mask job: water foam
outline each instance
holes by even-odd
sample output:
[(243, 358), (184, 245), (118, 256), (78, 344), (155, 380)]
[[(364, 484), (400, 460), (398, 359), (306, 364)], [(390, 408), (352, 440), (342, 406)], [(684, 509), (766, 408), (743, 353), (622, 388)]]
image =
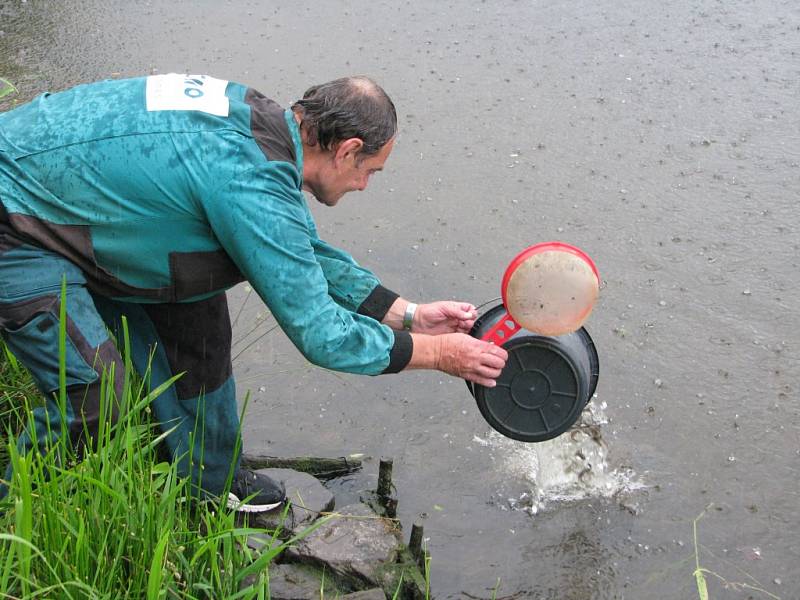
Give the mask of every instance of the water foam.
[(571, 429), (554, 439), (538, 443), (524, 443), (509, 439), (494, 431), (485, 439), (475, 437), (475, 441), (497, 451), (497, 461), (505, 471), (528, 480), (532, 485), (530, 492), (523, 493), (519, 498), (509, 498), (508, 503), (511, 508), (535, 514), (555, 503), (571, 502), (589, 498), (618, 498), (624, 494), (645, 487), (636, 479), (631, 469), (620, 467), (612, 470), (608, 463), (608, 447), (603, 436), (603, 426), (608, 423), (606, 402), (599, 402), (595, 396), (584, 411), (579, 420)]

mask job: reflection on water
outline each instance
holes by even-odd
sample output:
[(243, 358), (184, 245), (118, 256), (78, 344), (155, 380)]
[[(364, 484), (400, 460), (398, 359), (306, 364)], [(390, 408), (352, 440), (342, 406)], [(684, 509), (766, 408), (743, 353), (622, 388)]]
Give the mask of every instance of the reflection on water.
[(629, 506), (630, 494), (645, 487), (630, 470), (622, 467), (610, 469), (608, 459), (608, 447), (603, 435), (603, 428), (608, 423), (606, 402), (599, 402), (595, 396), (575, 426), (560, 436), (544, 442), (531, 444), (514, 441), (492, 431), (486, 440), (476, 437), (475, 441), (496, 451), (496, 458), (504, 471), (530, 481), (532, 488), (517, 498), (507, 499), (511, 508), (525, 511), (532, 515), (557, 503), (570, 502), (588, 498), (615, 498)]
[(547, 557), (562, 566), (547, 584), (535, 586), (535, 590), (528, 597), (532, 598), (554, 600), (588, 600), (614, 598), (615, 594), (617, 574), (616, 568), (610, 559), (611, 553), (600, 541), (598, 531), (580, 524), (576, 529), (567, 532), (558, 543), (531, 551), (529, 556), (522, 555), (528, 560), (535, 561)]

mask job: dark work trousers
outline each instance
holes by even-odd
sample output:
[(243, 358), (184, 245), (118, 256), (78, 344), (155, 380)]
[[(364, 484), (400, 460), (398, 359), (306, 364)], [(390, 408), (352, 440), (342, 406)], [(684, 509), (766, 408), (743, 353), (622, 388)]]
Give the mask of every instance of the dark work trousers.
[[(96, 439), (101, 415), (109, 424), (117, 418), (117, 401), (121, 399), (125, 365), (108, 331), (112, 331), (122, 345), (121, 316), (127, 319), (132, 363), (153, 390), (179, 372), (181, 377), (158, 396), (150, 405), (154, 419), (166, 433), (166, 448), (182, 476), (191, 476), (196, 488), (213, 497), (221, 494), (229, 474), (239, 468), (239, 422), (231, 364), (231, 324), (224, 292), (199, 302), (168, 304), (147, 304), (118, 301), (92, 294), (80, 269), (60, 255), (25, 242), (0, 223), (0, 335), (17, 359), (26, 366), (47, 401), (45, 406), (34, 410), (34, 421), (17, 440), (18, 449), (23, 453), (35, 447), (42, 450), (62, 433), (62, 420), (59, 405), (59, 320), (62, 280), (66, 278), (66, 427), (75, 449), (81, 451), (91, 439)], [(112, 364), (116, 398), (111, 411), (101, 411), (101, 376), (104, 370), (110, 375)], [(0, 483), (0, 499), (8, 492)], [(12, 475), (8, 467), (5, 481)]]

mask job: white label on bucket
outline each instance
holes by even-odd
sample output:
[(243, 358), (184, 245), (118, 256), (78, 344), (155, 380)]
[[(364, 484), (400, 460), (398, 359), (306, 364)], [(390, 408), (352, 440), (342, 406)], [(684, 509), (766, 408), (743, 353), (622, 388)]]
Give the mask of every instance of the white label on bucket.
[(170, 74), (156, 75), (147, 77), (146, 86), (146, 106), (148, 111), (190, 110), (203, 112), (219, 116), (229, 116), (229, 100), (225, 93), (228, 81), (201, 75), (187, 75), (171, 73)]

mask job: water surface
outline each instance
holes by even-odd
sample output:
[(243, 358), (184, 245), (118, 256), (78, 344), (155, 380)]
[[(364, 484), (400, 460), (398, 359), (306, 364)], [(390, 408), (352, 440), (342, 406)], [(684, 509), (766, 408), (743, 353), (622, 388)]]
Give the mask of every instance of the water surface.
[[(314, 208), (322, 237), (349, 250), (389, 286), (414, 300), (457, 298), (479, 303), (498, 297), (503, 267), (519, 250), (534, 242), (557, 239), (576, 244), (593, 256), (607, 285), (587, 326), (600, 350), (601, 374), (595, 402), (606, 404), (600, 429), (608, 472), (646, 487), (624, 499), (598, 492), (590, 498), (534, 503), (540, 474), (564, 458), (492, 435), (462, 382), (428, 371), (367, 379), (331, 373), (309, 366), (277, 330), (255, 341), (269, 326), (266, 310), (241, 287), (232, 294), (240, 396), (251, 395), (244, 433), (247, 447), (277, 454), (392, 456), (402, 523), (423, 522), (429, 542), (434, 590), (439, 598), (694, 598), (692, 520), (705, 511), (699, 526), (702, 564), (731, 582), (743, 582), (785, 599), (800, 597), (800, 464), (798, 242), (800, 174), (800, 6), (779, 0), (597, 2), (449, 1), (434, 4), (409, 2), (135, 2), (30, 0), (0, 3), (0, 75), (18, 84), (20, 100), (86, 80), (161, 72), (200, 72), (248, 83), (286, 105), (312, 84), (354, 72), (373, 75), (397, 102), (402, 131), (387, 167), (364, 193), (349, 195), (336, 209)], [(343, 496), (375, 483), (377, 460), (352, 480), (339, 484)], [(713, 597), (768, 597), (755, 591), (738, 592), (715, 579), (710, 584)]]

